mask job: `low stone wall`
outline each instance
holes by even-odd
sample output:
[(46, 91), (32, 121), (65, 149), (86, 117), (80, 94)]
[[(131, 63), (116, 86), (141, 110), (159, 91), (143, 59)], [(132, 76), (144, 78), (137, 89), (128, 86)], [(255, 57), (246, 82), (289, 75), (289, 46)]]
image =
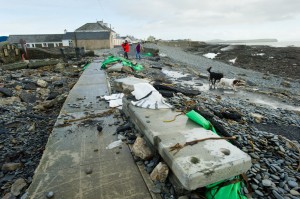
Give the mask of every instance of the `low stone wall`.
[(159, 45), (163, 45), (173, 47), (195, 47), (200, 46), (205, 44), (205, 42), (193, 41), (159, 41), (157, 42)]

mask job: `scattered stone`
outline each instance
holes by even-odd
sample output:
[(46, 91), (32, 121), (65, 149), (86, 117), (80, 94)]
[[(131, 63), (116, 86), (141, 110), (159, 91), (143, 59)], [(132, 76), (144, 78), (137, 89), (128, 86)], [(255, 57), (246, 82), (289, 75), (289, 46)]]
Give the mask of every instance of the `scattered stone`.
[(17, 179), (12, 185), (11, 188), (11, 193), (15, 196), (19, 196), (21, 192), (22, 189), (27, 185), (26, 181), (22, 178)]
[(288, 181), (288, 185), (292, 188), (298, 187), (298, 183), (294, 181), (290, 180)]
[(43, 88), (46, 88), (48, 85), (49, 84), (45, 81), (41, 79), (40, 78), (37, 82), (37, 85)]
[(20, 96), (20, 97), (23, 102), (30, 103), (35, 103), (36, 101), (36, 95), (34, 94), (29, 93), (25, 91), (22, 91), (21, 95)]
[(85, 169), (85, 173), (88, 175), (92, 173), (93, 172), (92, 168), (88, 167), (90, 168), (87, 168)]
[(102, 132), (103, 128), (102, 126), (97, 126), (97, 130), (98, 132)]
[(5, 163), (4, 165), (3, 163), (2, 170), (5, 171), (13, 171), (17, 169), (21, 168), (22, 164), (20, 163)]
[(150, 177), (152, 181), (154, 181), (165, 182), (168, 176), (169, 170), (168, 166), (164, 163), (160, 162), (154, 169), (151, 174)]
[(272, 185), (272, 181), (268, 180), (269, 179), (266, 179), (262, 180), (262, 182), (263, 186), (268, 187), (270, 187)]
[(145, 141), (141, 137), (137, 137), (134, 143), (132, 150), (134, 154), (144, 160), (148, 160), (149, 159), (154, 156), (153, 155), (153, 154), (149, 147), (147, 146)]
[(54, 192), (53, 191), (49, 191), (46, 195), (47, 198), (53, 198), (54, 196)]
[(12, 193), (8, 193), (4, 195), (2, 199), (16, 199), (16, 198)]
[(294, 195), (295, 196), (299, 196), (300, 194), (299, 192), (293, 189), (291, 191), (290, 189), (290, 194)]
[(256, 113), (251, 113), (250, 115), (255, 119), (256, 123), (261, 123), (264, 117), (263, 115)]
[(13, 95), (13, 93), (10, 89), (6, 88), (1, 88), (0, 86), (0, 93), (4, 94), (4, 96), (8, 97), (12, 97)]

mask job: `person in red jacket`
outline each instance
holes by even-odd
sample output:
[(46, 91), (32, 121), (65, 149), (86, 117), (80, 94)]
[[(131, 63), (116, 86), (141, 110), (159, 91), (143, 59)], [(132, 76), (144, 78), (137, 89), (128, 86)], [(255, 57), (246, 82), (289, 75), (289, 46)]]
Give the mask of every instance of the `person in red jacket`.
[(124, 41), (126, 42), (122, 44), (122, 45), (124, 52), (124, 56), (127, 60), (128, 58), (128, 52), (130, 51), (130, 47), (128, 42), (127, 41), (127, 40)]

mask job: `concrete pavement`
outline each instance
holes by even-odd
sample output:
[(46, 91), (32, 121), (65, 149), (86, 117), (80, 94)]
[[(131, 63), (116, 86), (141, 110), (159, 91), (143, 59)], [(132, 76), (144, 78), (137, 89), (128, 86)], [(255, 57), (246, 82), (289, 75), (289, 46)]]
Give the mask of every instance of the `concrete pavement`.
[[(117, 126), (113, 124), (123, 123), (117, 116), (118, 112), (109, 110), (106, 102), (98, 100), (100, 95), (109, 94), (109, 88), (105, 72), (100, 69), (100, 63), (94, 62), (86, 69), (75, 86), (74, 86), (65, 102), (52, 133), (49, 138), (47, 145), (42, 158), (33, 178), (33, 181), (28, 189), (29, 198), (46, 198), (46, 194), (50, 192), (54, 193), (54, 198), (74, 199), (77, 198), (94, 198), (109, 199), (126, 198), (130, 199), (153, 198), (150, 193), (134, 161), (127, 145), (123, 143), (121, 146), (110, 150), (106, 149), (109, 144), (117, 140), (116, 136), (111, 135), (115, 132)], [(100, 134), (97, 130), (97, 125), (101, 125), (104, 128)]]

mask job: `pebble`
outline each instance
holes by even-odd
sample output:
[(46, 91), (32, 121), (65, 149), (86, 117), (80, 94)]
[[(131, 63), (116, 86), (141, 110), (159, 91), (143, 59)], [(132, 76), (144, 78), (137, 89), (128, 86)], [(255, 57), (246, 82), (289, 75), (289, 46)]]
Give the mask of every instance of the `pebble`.
[(276, 199), (284, 199), (277, 191), (273, 190), (272, 191), (272, 192)]
[(85, 172), (87, 175), (92, 173), (93, 172), (92, 168), (87, 168), (86, 167)]
[(50, 191), (46, 194), (47, 199), (48, 198), (53, 198), (54, 196), (54, 192)]
[(268, 180), (269, 179), (266, 179), (262, 180), (262, 182), (263, 186), (268, 187), (270, 187), (272, 185), (272, 181)]
[(300, 194), (298, 191), (292, 189), (291, 191), (290, 189), (290, 194), (294, 195), (295, 196), (299, 196)]
[(298, 186), (297, 182), (290, 180), (289, 179), (288, 184), (289, 186), (293, 188), (297, 187)]
[(262, 192), (256, 189), (255, 192), (256, 194), (263, 197), (264, 195)]
[(160, 189), (156, 187), (155, 187), (151, 189), (152, 192), (157, 194), (161, 193), (161, 189)]

